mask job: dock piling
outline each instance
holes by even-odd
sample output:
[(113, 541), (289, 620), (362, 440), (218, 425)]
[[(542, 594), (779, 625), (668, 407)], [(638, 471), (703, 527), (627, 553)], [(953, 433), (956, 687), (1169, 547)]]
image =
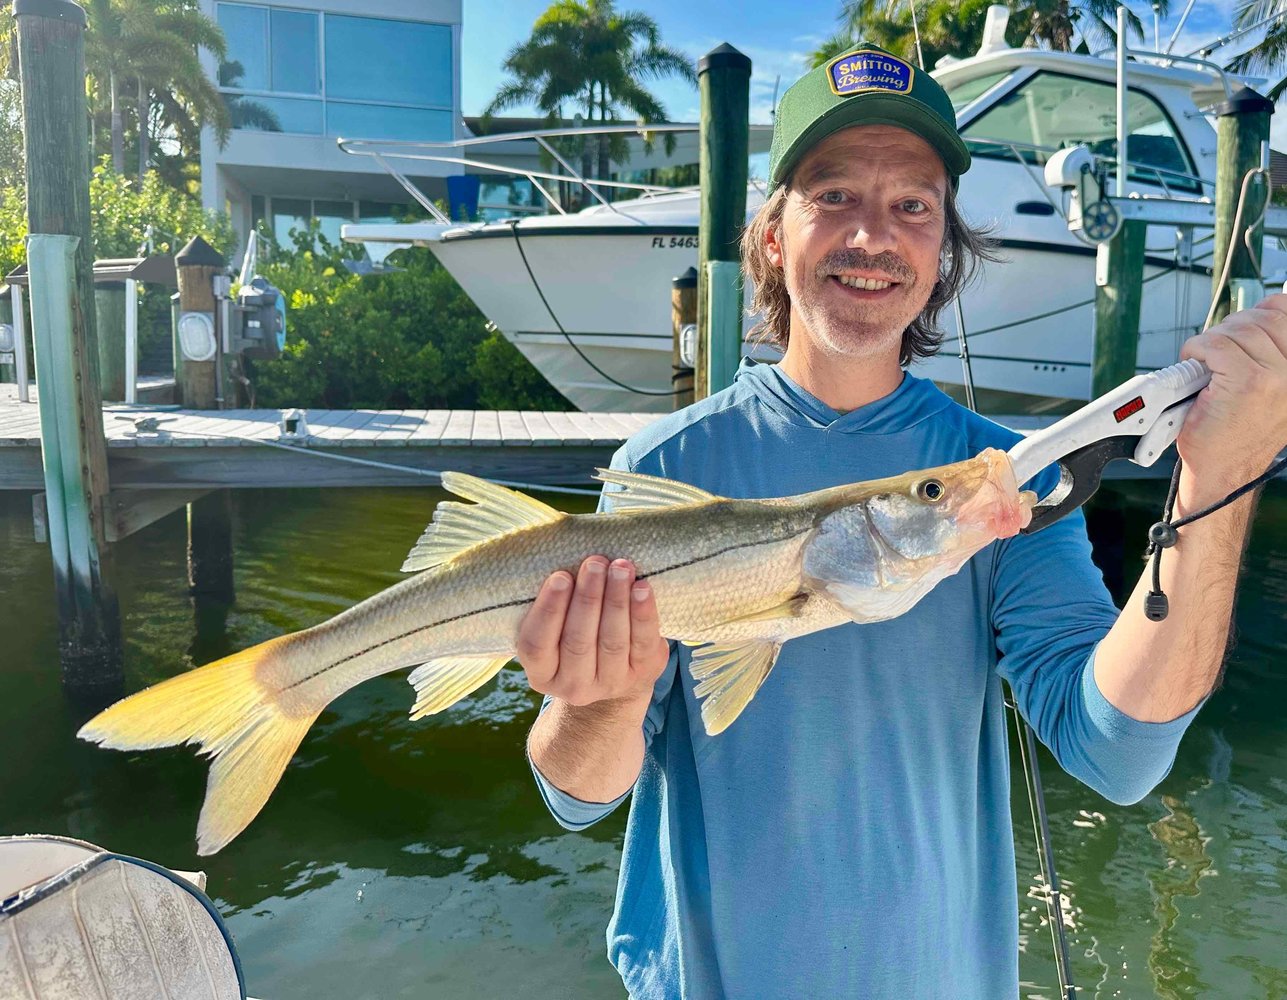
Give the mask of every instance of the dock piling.
[[(712, 353), (719, 350), (721, 357), (733, 350), (741, 358), (741, 281), (737, 279), (735, 295), (721, 295), (721, 309), (731, 300), (735, 305), (737, 322), (717, 318), (717, 329), (725, 333), (736, 329), (734, 346), (711, 341), (716, 332), (710, 325), (708, 261), (739, 262), (739, 241), (745, 222), (748, 175), (750, 58), (725, 42), (702, 57), (698, 65), (700, 101), (700, 211), (698, 265), (698, 324), (695, 394), (698, 399), (725, 387), (712, 381), (709, 367)], [(722, 380), (725, 366), (719, 365)]]
[(124, 685), (119, 612), (113, 587), (104, 513), (108, 489), (107, 465), (99, 389), (98, 353), (93, 302), (87, 118), (84, 53), (85, 13), (70, 0), (15, 0), (26, 165), (28, 244), (32, 326), (41, 419), (43, 474), (60, 625), (59, 642), (65, 691), (79, 700), (100, 704), (117, 696)]
[(1098, 247), (1096, 263), (1095, 318), (1090, 397), (1097, 398), (1133, 377), (1136, 373), (1144, 270), (1146, 222), (1126, 221), (1112, 238)]
[[(217, 339), (218, 330), (213, 280), (228, 270), (224, 258), (199, 236), (192, 239), (175, 257), (178, 286), (177, 318), (175, 324), (176, 394), (181, 407), (210, 410), (226, 408), (218, 390), (221, 382), (218, 371), (224, 360)], [(203, 619), (206, 605), (230, 606), (235, 598), (232, 540), (232, 502), (228, 490), (217, 490), (187, 504), (187, 565), (189, 590), (197, 606), (198, 620)]]
[[(1240, 234), (1232, 231), (1244, 175), (1261, 164), (1262, 145), (1268, 141), (1270, 120), (1275, 104), (1254, 90), (1244, 87), (1234, 93), (1229, 100), (1216, 106), (1217, 136), (1216, 221), (1214, 237), (1213, 284), (1219, 282), (1228, 256), (1233, 254), (1229, 266), (1229, 285), (1222, 289), (1213, 288), (1213, 295), (1219, 290), (1220, 296), (1214, 318), (1217, 323), (1230, 313), (1234, 283), (1240, 279), (1261, 279), (1256, 264)], [(1267, 186), (1254, 180), (1249, 186), (1241, 220), (1241, 227), (1260, 217), (1266, 197)], [(1263, 225), (1257, 225), (1249, 242), (1258, 249), (1263, 243)]]
[(676, 410), (693, 403), (694, 398), (694, 368), (684, 360), (682, 344), (687, 337), (695, 347), (696, 335), (698, 274), (695, 268), (690, 267), (682, 274), (672, 279), (671, 301), (672, 311), (672, 388), (675, 394), (673, 404)]

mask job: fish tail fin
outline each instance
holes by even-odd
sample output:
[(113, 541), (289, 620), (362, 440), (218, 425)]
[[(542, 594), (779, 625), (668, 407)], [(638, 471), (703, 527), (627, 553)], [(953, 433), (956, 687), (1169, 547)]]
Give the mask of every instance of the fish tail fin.
[(298, 697), (285, 704), (281, 690), (264, 680), (298, 637), (288, 634), (167, 680), (112, 705), (84, 725), (77, 736), (110, 749), (148, 749), (181, 744), (195, 744), (213, 760), (198, 828), (198, 854), (215, 854), (245, 828), (264, 805), (305, 734), (326, 704), (301, 704)]

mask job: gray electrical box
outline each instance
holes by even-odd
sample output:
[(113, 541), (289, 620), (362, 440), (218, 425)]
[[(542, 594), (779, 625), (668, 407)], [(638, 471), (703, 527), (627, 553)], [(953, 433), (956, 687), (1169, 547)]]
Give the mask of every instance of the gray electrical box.
[(254, 359), (269, 360), (279, 357), (284, 349), (286, 340), (286, 312), (284, 298), (279, 290), (259, 276), (240, 288), (235, 300), (231, 325), (230, 347), (232, 351)]

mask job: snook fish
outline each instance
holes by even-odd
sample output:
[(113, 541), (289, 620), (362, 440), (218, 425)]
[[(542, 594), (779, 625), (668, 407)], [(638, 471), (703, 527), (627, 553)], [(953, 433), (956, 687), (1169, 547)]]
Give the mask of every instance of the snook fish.
[(667, 479), (600, 469), (597, 478), (616, 487), (609, 513), (568, 515), (520, 493), (463, 474), (444, 473), (443, 487), (474, 503), (442, 502), (402, 569), (418, 573), (317, 626), (272, 640), (165, 681), (117, 703), (86, 723), (78, 736), (123, 751), (192, 743), (213, 760), (198, 828), (198, 853), (214, 854), (242, 831), (263, 806), (308, 729), (329, 702), (366, 679), (415, 664), (413, 719), (444, 710), (494, 677), (514, 655), (519, 625), (548, 573), (576, 569), (590, 554), (629, 558), (653, 587), (663, 634), (696, 647), (690, 663), (706, 731), (716, 735), (732, 723), (765, 681), (785, 640), (849, 621), (870, 622), (900, 616), (986, 544), (1015, 534), (1028, 522), (1035, 495), (1018, 492), (1009, 458), (991, 448), (972, 459), (939, 468), (777, 499), (731, 500)]

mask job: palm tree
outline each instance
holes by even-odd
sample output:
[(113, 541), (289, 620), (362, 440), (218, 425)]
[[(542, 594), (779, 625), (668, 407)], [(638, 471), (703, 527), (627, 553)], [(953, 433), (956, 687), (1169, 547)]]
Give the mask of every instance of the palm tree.
[[(170, 4), (160, 0), (89, 0), (87, 7), (86, 57), (87, 71), (109, 104), (112, 168), (123, 173), (125, 126), (121, 85), (132, 81), (137, 108), (140, 176), (147, 170), (154, 104), (160, 104), (159, 123), (183, 133), (185, 126), (213, 125), (223, 142), (229, 127), (227, 111), (218, 92), (201, 67), (197, 51), (205, 48), (221, 59), (227, 52), (221, 29), (190, 0)], [(165, 94), (170, 100), (155, 100)]]
[[(991, 0), (859, 0), (845, 0), (840, 17), (841, 29), (810, 55), (811, 65), (820, 65), (841, 54), (858, 39), (870, 41), (908, 60), (917, 59), (916, 27), (919, 31), (925, 67), (930, 68), (944, 55), (967, 57), (977, 51)], [(1078, 34), (1083, 48), (1091, 44), (1112, 44), (1116, 41), (1115, 19), (1118, 0), (1009, 0), (1011, 15), (1006, 34), (1011, 44), (1072, 51)], [(1128, 33), (1143, 38), (1143, 27), (1138, 16), (1128, 10)], [(1169, 6), (1168, 0), (1158, 0), (1158, 13), (1165, 17)], [(916, 21), (913, 25), (913, 1)]]
[[(484, 118), (516, 105), (533, 104), (552, 122), (564, 120), (565, 109), (577, 109), (588, 124), (618, 121), (627, 113), (640, 123), (665, 121), (667, 111), (646, 88), (646, 82), (675, 75), (695, 85), (696, 75), (689, 59), (680, 50), (662, 44), (657, 23), (643, 12), (616, 10), (613, 0), (557, 0), (535, 22), (530, 39), (511, 50), (503, 65), (512, 80), (501, 88), (484, 111)], [(612, 159), (621, 159), (625, 144), (605, 142), (602, 136), (598, 146), (598, 178), (607, 179)], [(589, 176), (590, 149), (583, 147), (584, 173)]]
[(1227, 67), (1231, 71), (1242, 73), (1265, 73), (1278, 78), (1265, 95), (1276, 102), (1287, 89), (1287, 76), (1283, 76), (1284, 60), (1287, 55), (1287, 15), (1287, 0), (1245, 0), (1235, 10), (1234, 23), (1235, 28), (1247, 27), (1273, 17), (1278, 19), (1268, 25), (1264, 39), (1250, 49), (1231, 60)]

